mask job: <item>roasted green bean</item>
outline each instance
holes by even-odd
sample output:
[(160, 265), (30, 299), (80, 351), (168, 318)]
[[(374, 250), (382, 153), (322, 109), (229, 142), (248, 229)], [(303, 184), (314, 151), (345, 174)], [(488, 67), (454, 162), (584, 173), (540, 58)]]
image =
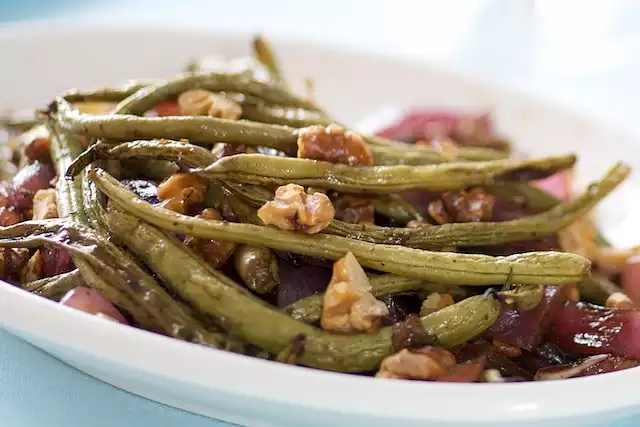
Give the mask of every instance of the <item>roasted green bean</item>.
[(67, 292), (77, 287), (86, 285), (80, 272), (77, 269), (72, 271), (51, 277), (48, 277), (20, 285), (21, 288), (27, 291), (58, 302)]
[(187, 90), (204, 89), (216, 92), (236, 92), (251, 95), (262, 99), (266, 102), (278, 105), (303, 108), (313, 110), (319, 109), (315, 103), (295, 96), (283, 86), (269, 85), (249, 78), (246, 73), (233, 74), (216, 72), (210, 73), (189, 73), (175, 79), (150, 85), (142, 88), (120, 103), (114, 112), (121, 114), (127, 114), (140, 115), (153, 108), (160, 103), (174, 98)]
[(445, 284), (487, 285), (505, 283), (510, 276), (514, 282), (526, 284), (553, 284), (573, 282), (589, 276), (590, 262), (580, 256), (569, 253), (545, 252), (519, 254), (505, 257), (424, 251), (405, 247), (374, 244), (336, 236), (318, 234), (309, 235), (248, 224), (239, 224), (188, 217), (162, 208), (155, 207), (140, 199), (103, 170), (92, 170), (91, 177), (101, 191), (122, 208), (155, 225), (175, 232), (208, 239), (221, 239), (238, 243), (263, 245), (274, 249), (335, 260), (351, 251), (363, 266), (394, 274), (417, 277)]
[(389, 193), (418, 188), (436, 191), (456, 190), (502, 180), (517, 180), (522, 176), (527, 178), (547, 176), (572, 166), (576, 159), (574, 155), (569, 155), (532, 160), (519, 161), (510, 159), (473, 163), (448, 163), (415, 167), (401, 166), (354, 167), (306, 159), (268, 156), (257, 154), (241, 154), (222, 158), (210, 166), (195, 172), (207, 178), (221, 180), (232, 180), (243, 183), (264, 185), (269, 184), (285, 185), (291, 183), (354, 193)]
[(624, 293), (623, 289), (603, 275), (595, 275), (577, 284), (581, 299), (595, 304), (604, 305), (608, 297), (612, 294), (618, 292)]
[[(379, 297), (396, 293), (414, 292), (427, 293), (437, 292), (442, 293), (448, 293), (459, 300), (470, 295), (465, 287), (459, 287), (448, 285), (447, 286), (429, 282), (421, 279), (391, 275), (381, 275), (369, 279), (373, 296)], [(324, 293), (319, 293), (303, 298), (285, 308), (284, 311), (289, 314), (295, 319), (312, 324), (319, 323), (322, 313)]]
[(283, 83), (284, 81), (283, 75), (277, 58), (267, 39), (259, 35), (253, 38), (252, 45), (254, 56), (265, 68), (276, 82)]
[[(391, 353), (391, 327), (383, 328), (374, 333), (350, 335), (332, 334), (297, 321), (285, 314), (272, 308), (268, 304), (244, 291), (240, 286), (202, 262), (172, 237), (132, 216), (113, 208), (108, 215), (110, 228), (177, 293), (204, 313), (227, 320), (235, 334), (247, 341), (274, 354), (278, 354), (297, 336), (303, 335), (306, 339), (304, 353), (298, 360), (300, 364), (313, 367), (348, 372), (363, 372), (375, 369), (384, 357)], [(448, 347), (463, 343), (487, 329), (498, 317), (500, 305), (493, 297), (474, 296), (421, 319), (425, 330), (436, 337), (441, 345)]]
[(280, 281), (279, 274), (279, 270), (277, 258), (269, 248), (261, 246), (249, 245), (241, 245), (235, 251), (233, 255), (233, 259), (236, 271), (246, 286), (253, 291), (260, 294), (265, 294), (270, 292), (277, 287)]

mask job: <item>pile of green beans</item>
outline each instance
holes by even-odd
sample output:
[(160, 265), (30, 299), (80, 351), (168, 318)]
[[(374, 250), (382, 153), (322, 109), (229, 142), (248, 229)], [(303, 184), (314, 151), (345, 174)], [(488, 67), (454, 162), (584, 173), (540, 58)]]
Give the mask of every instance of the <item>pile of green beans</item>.
[[(369, 135), (362, 136), (374, 159), (374, 166), (351, 166), (295, 157), (301, 128), (337, 123), (316, 101), (293, 93), (267, 40), (257, 36), (253, 42), (254, 59), (246, 68), (205, 70), (196, 65), (175, 79), (133, 82), (121, 88), (66, 92), (49, 104), (45, 124), (49, 134), (51, 156), (57, 171), (58, 219), (24, 222), (0, 229), (0, 247), (36, 247), (50, 245), (68, 250), (77, 268), (71, 272), (20, 285), (26, 290), (56, 301), (76, 286), (88, 286), (100, 292), (141, 328), (194, 343), (334, 371), (361, 373), (374, 371), (393, 350), (393, 326), (366, 333), (339, 334), (317, 327), (322, 317), (325, 293), (312, 294), (280, 310), (265, 301), (278, 291), (282, 258), (296, 256), (338, 260), (351, 253), (366, 270), (374, 298), (408, 293), (423, 298), (435, 292), (452, 295), (454, 304), (420, 318), (420, 325), (445, 349), (466, 343), (484, 333), (496, 321), (506, 301), (528, 311), (540, 303), (544, 286), (578, 283), (597, 302), (616, 289), (598, 278), (591, 278), (591, 262), (576, 254), (556, 251), (522, 253), (498, 257), (456, 251), (551, 236), (589, 213), (595, 205), (618, 187), (631, 172), (626, 165), (617, 164), (573, 200), (561, 201), (528, 183), (574, 167), (577, 157), (572, 154), (528, 160), (507, 159), (508, 153), (484, 148), (460, 147), (454, 161), (433, 150)], [(376, 214), (390, 218), (396, 225), (352, 224), (334, 219), (316, 235), (264, 226), (256, 212), (274, 197), (276, 187), (293, 183), (338, 196), (348, 194), (369, 198)], [(511, 221), (428, 224), (429, 216), (402, 198), (405, 190), (425, 190), (433, 192), (461, 191), (480, 186), (499, 198), (523, 202), (536, 214)], [(165, 177), (177, 171), (194, 174), (209, 186), (198, 208), (215, 208), (225, 219), (213, 220), (180, 214), (141, 199), (121, 182), (122, 177)], [(208, 116), (155, 116), (149, 113), (164, 102), (174, 102), (184, 92), (198, 88), (226, 95), (242, 107), (240, 121)], [(183, 243), (178, 237), (232, 242), (234, 247), (224, 268), (213, 269), (200, 254)], [(210, 146), (219, 143), (258, 148), (260, 153), (277, 150), (280, 155), (240, 154), (218, 158)], [(112, 114), (90, 115), (77, 109), (82, 102), (103, 102), (116, 104)], [(290, 358), (293, 342), (304, 343), (303, 351)], [(423, 228), (404, 227), (411, 221), (419, 221)]]

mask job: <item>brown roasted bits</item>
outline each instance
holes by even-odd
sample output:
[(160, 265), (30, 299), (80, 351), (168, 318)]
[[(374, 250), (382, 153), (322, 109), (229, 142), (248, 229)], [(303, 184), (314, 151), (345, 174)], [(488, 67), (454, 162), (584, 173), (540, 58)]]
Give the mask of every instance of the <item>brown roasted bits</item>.
[(334, 123), (326, 127), (319, 125), (315, 125), (300, 129), (298, 132), (298, 138), (297, 142), (298, 146), (297, 157), (318, 160), (355, 166), (373, 166), (373, 157), (365, 142), (359, 134), (351, 131), (347, 131)]
[(178, 173), (173, 175), (160, 184), (158, 188), (158, 197), (162, 202), (163, 207), (182, 214), (186, 214), (191, 206), (203, 202), (208, 187), (208, 183), (206, 179), (194, 174), (186, 173)]
[(404, 349), (385, 358), (382, 362), (376, 376), (378, 378), (401, 379), (424, 380), (436, 380), (445, 375), (449, 369), (455, 366), (456, 362), (455, 357), (447, 350), (436, 347), (427, 346), (419, 349)]
[(495, 347), (505, 355), (510, 358), (514, 358), (520, 356), (522, 352), (521, 348), (501, 341), (496, 339), (491, 342)]
[[(230, 258), (236, 248), (236, 244), (232, 242), (216, 240), (210, 240), (188, 236), (184, 240), (185, 245), (193, 250), (197, 253), (210, 265), (214, 268), (220, 268)], [(221, 216), (215, 209), (207, 208), (200, 213), (197, 218), (212, 220), (221, 220)]]
[(242, 114), (242, 109), (240, 105), (233, 100), (221, 94), (217, 94), (203, 89), (194, 89), (182, 93), (178, 98), (178, 103), (182, 115), (201, 116), (210, 116), (230, 120), (238, 120)]
[(308, 234), (317, 233), (327, 227), (336, 214), (334, 208), (328, 197), (324, 194), (317, 192), (310, 194), (305, 193), (304, 188), (294, 184), (288, 184), (277, 189), (273, 200), (266, 203), (258, 210), (258, 216), (266, 225), (273, 225), (284, 230), (293, 230)]
[(367, 197), (351, 195), (341, 195), (334, 198), (333, 202), (335, 209), (335, 218), (348, 223), (359, 224), (373, 224), (374, 220), (374, 208), (371, 199)]
[(36, 192), (33, 199), (33, 220), (40, 220), (58, 218), (57, 200), (56, 189), (41, 189)]
[(43, 268), (42, 258), (39, 250), (34, 253), (28, 261), (25, 266), (22, 270), (21, 275), (21, 282), (24, 283), (35, 281), (40, 279), (44, 277)]
[(385, 304), (373, 297), (368, 278), (353, 254), (349, 253), (334, 264), (332, 277), (324, 296), (321, 323), (322, 329), (338, 332), (355, 332), (359, 331), (372, 332), (379, 328), (382, 317), (388, 315), (388, 310)]
[(475, 222), (488, 221), (491, 217), (495, 199), (481, 188), (476, 188), (470, 191), (455, 191), (446, 192), (437, 200), (430, 203), (428, 207), (428, 213), (438, 224)]

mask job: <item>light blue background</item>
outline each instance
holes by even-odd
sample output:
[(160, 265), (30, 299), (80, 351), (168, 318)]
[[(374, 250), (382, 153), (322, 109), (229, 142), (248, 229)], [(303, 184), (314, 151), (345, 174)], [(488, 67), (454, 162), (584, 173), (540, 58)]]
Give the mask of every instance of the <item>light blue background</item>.
[[(606, 119), (631, 131), (639, 131), (635, 114), (640, 93), (637, 76), (640, 71), (640, 61), (637, 56), (626, 54), (640, 49), (640, 31), (636, 25), (640, 10), (637, 1), (615, 1), (618, 6), (600, 11), (581, 6), (581, 15), (559, 8), (555, 15), (541, 9), (536, 19), (531, 19), (531, 1), (465, 1), (465, 7), (446, 7), (447, 2), (436, 1), (437, 9), (429, 8), (426, 0), (420, 2), (421, 12), (406, 16), (419, 2), (396, 0), (326, 0), (314, 3), (314, 19), (317, 23), (329, 18), (335, 24), (333, 30), (320, 33), (307, 20), (309, 3), (292, 0), (249, 1), (141, 0), (136, 1), (110, 0), (95, 1), (71, 0), (0, 0), (0, 24), (21, 20), (64, 17), (71, 19), (135, 22), (192, 23), (200, 27), (264, 32), (383, 50), (393, 49), (407, 55), (418, 55), (452, 63), (472, 72), (540, 93), (552, 99)], [(88, 377), (7, 333), (0, 330), (0, 427), (126, 427), (149, 426), (222, 427), (231, 425), (179, 411), (132, 395)], [(614, 427), (632, 427), (632, 421), (617, 423)], [(570, 22), (562, 21), (563, 13), (572, 18)], [(469, 10), (475, 6), (475, 14), (461, 13)], [(595, 24), (588, 20), (602, 17)], [(361, 16), (366, 7), (366, 17)]]

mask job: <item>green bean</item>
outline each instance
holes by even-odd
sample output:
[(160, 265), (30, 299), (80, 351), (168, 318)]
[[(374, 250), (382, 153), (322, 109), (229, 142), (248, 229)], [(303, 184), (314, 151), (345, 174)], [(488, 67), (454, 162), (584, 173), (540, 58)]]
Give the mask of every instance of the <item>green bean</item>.
[(11, 131), (24, 132), (28, 131), (33, 128), (42, 124), (43, 120), (38, 118), (26, 119), (17, 119), (0, 117), (0, 129), (6, 129)]
[[(384, 357), (391, 353), (391, 327), (383, 328), (374, 333), (349, 335), (332, 334), (297, 321), (285, 314), (272, 308), (265, 302), (251, 295), (230, 279), (203, 263), (174, 238), (130, 215), (113, 208), (107, 216), (110, 229), (121, 238), (127, 246), (149, 265), (181, 297), (208, 315), (226, 319), (235, 334), (247, 341), (273, 354), (277, 354), (297, 336), (303, 335), (306, 339), (304, 354), (297, 360), (300, 364), (318, 368), (349, 372), (360, 372), (374, 370)], [(475, 296), (420, 319), (427, 332), (435, 336), (441, 345), (448, 347), (463, 343), (487, 329), (498, 317), (500, 304), (492, 297)]]
[(270, 292), (277, 287), (280, 282), (279, 274), (279, 270), (277, 258), (270, 249), (262, 246), (248, 245), (240, 245), (233, 254), (233, 259), (236, 271), (246, 286), (253, 291), (260, 294), (265, 294)]
[(252, 45), (254, 56), (265, 68), (271, 75), (274, 81), (282, 83), (284, 82), (283, 74), (279, 65), (279, 62), (267, 39), (259, 35), (253, 38)]
[(119, 114), (126, 114), (141, 115), (162, 102), (169, 100), (188, 90), (199, 89), (204, 89), (216, 92), (238, 92), (258, 97), (269, 103), (285, 106), (304, 108), (312, 110), (318, 110), (316, 103), (297, 97), (282, 86), (265, 84), (248, 77), (246, 73), (231, 74), (227, 73), (211, 72), (213, 73), (189, 73), (175, 79), (150, 85), (141, 89), (120, 103), (114, 111)]
[(506, 298), (509, 302), (514, 301), (519, 310), (530, 310), (538, 306), (544, 295), (544, 287), (540, 285), (513, 285), (508, 287), (499, 294), (504, 298)]
[(143, 88), (153, 84), (153, 82), (143, 82), (133, 81), (128, 83), (121, 88), (105, 88), (87, 91), (81, 91), (76, 89), (69, 91), (63, 95), (65, 100), (70, 103), (83, 102), (120, 102)]
[(389, 193), (418, 188), (436, 191), (456, 190), (499, 180), (517, 179), (519, 175), (540, 177), (549, 175), (572, 166), (576, 159), (574, 155), (569, 155), (532, 160), (519, 161), (510, 159), (473, 163), (450, 163), (412, 167), (402, 166), (354, 167), (307, 159), (269, 156), (258, 154), (240, 154), (222, 158), (210, 166), (195, 172), (210, 179), (231, 180), (243, 183), (264, 185), (269, 184), (285, 185), (291, 183), (354, 193)]
[(363, 266), (385, 272), (420, 278), (446, 284), (489, 285), (503, 283), (510, 277), (517, 283), (528, 284), (554, 284), (574, 282), (588, 276), (590, 271), (590, 261), (572, 253), (543, 252), (520, 254), (504, 257), (427, 251), (398, 246), (373, 244), (337, 236), (319, 234), (309, 235), (248, 224), (237, 224), (190, 217), (151, 205), (139, 198), (104, 171), (99, 169), (91, 171), (91, 178), (102, 192), (123, 209), (159, 227), (179, 233), (209, 239), (220, 239), (243, 244), (259, 244), (273, 249), (337, 260), (351, 251)]
[[(101, 277), (120, 293), (126, 294), (125, 300), (135, 301), (137, 304), (129, 304), (125, 309), (135, 309), (130, 314), (146, 329), (161, 331), (173, 337), (206, 345), (219, 347), (224, 340), (220, 334), (207, 329), (196, 319), (188, 307), (176, 301), (145, 272), (134, 262), (122, 256), (118, 248), (95, 233), (92, 229), (75, 222), (61, 219), (38, 221), (27, 221), (8, 227), (0, 228), (0, 247), (37, 247), (45, 244), (67, 249), (74, 259), (82, 260), (90, 265), (95, 273), (91, 278)], [(154, 324), (141, 324), (140, 320), (152, 319)], [(90, 280), (86, 279), (87, 285), (92, 286)], [(141, 314), (142, 307), (147, 311)]]
[(375, 212), (386, 217), (391, 218), (401, 224), (406, 224), (413, 220), (420, 221), (424, 221), (424, 218), (412, 205), (397, 194), (389, 194), (385, 195), (379, 195), (371, 199), (374, 207)]
[(618, 292), (625, 293), (619, 286), (607, 278), (606, 276), (594, 274), (592, 277), (578, 283), (578, 288), (581, 299), (599, 305), (604, 305), (608, 297), (612, 294)]
[(326, 126), (334, 122), (330, 118), (317, 111), (299, 108), (277, 106), (259, 103), (240, 102), (242, 106), (242, 118), (244, 119), (262, 123), (286, 126), (294, 128), (301, 128), (314, 125), (321, 125)]
[(51, 277), (48, 277), (20, 285), (21, 288), (27, 291), (54, 301), (58, 301), (69, 291), (77, 287), (86, 285), (78, 269)]
[[(50, 107), (50, 113), (66, 131), (83, 136), (116, 140), (125, 140), (162, 138), (179, 140), (183, 138), (206, 142), (222, 142), (234, 144), (245, 144), (272, 148), (289, 153), (294, 153), (297, 148), (297, 129), (291, 127), (241, 120), (227, 120), (214, 117), (190, 116), (164, 117), (141, 117), (121, 114), (107, 115), (96, 115), (82, 114), (62, 98), (58, 98)], [(441, 154), (432, 149), (414, 147), (400, 142), (400, 145), (392, 147), (380, 146), (370, 146), (375, 162), (382, 164), (394, 164), (398, 162), (414, 165), (441, 163), (447, 161)], [(477, 154), (467, 156), (462, 148), (459, 152), (459, 158), (469, 157), (472, 161), (478, 158)], [(488, 158), (500, 158), (503, 154), (486, 151)]]
[[(379, 297), (397, 293), (414, 292), (418, 291), (428, 293), (436, 292), (443, 293), (448, 293), (457, 299), (463, 299), (469, 295), (468, 290), (462, 287), (439, 285), (441, 284), (431, 283), (421, 279), (391, 275), (380, 275), (369, 279), (373, 295)], [(303, 298), (284, 308), (284, 311), (297, 320), (312, 324), (319, 322), (322, 314), (324, 293), (319, 293)]]
[(550, 209), (561, 203), (561, 200), (549, 193), (526, 182), (498, 182), (494, 183), (490, 183), (485, 186), (488, 192), (504, 200), (512, 201), (518, 204), (522, 204), (532, 209), (537, 212), (545, 211)]

